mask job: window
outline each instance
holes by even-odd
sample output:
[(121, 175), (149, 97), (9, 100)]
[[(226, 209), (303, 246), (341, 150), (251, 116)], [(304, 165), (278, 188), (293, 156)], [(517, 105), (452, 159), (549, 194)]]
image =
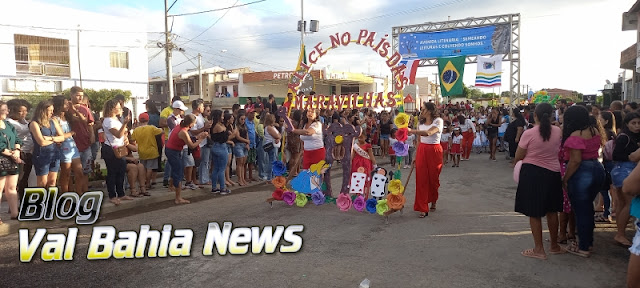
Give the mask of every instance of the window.
[(16, 72), (20, 75), (35, 75), (58, 76), (70, 77), (69, 60), (69, 40), (18, 34), (14, 34)]
[(121, 68), (128, 69), (129, 67), (128, 62), (129, 64), (128, 57), (128, 52), (124, 52), (117, 51), (113, 52), (110, 52), (110, 67), (115, 68)]

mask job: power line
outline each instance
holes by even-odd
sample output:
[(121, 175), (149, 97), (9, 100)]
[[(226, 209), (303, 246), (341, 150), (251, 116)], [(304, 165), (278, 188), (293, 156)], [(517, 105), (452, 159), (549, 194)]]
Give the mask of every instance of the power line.
[(77, 31), (79, 30), (83, 32), (93, 32), (116, 33), (157, 33), (164, 34), (164, 32), (146, 31), (126, 31), (104, 30), (93, 29), (75, 28), (70, 28), (50, 27), (34, 26), (24, 25), (4, 24), (0, 24), (0, 26), (9, 27), (23, 28), (38, 29), (49, 30), (72, 31)]
[[(191, 59), (187, 59), (187, 60), (178, 64), (174, 65), (172, 65), (172, 68), (174, 68), (184, 64), (188, 62), (190, 62)], [(151, 74), (155, 74), (157, 73), (166, 71), (166, 68), (162, 68), (164, 69), (160, 70), (150, 73)]]
[[(246, 6), (249, 5), (266, 1), (267, 0), (260, 0), (252, 2), (251, 2), (239, 5), (234, 4), (233, 6), (229, 6), (229, 7), (215, 9), (202, 11), (197, 12), (185, 13), (181, 14), (169, 15), (169, 17), (173, 17), (184, 16), (193, 15), (211, 12), (226, 10), (238, 7)], [(236, 4), (238, 2), (237, 0)]]
[[(185, 44), (190, 42), (197, 38), (203, 34), (217, 24), (221, 19), (225, 17), (230, 10), (229, 8), (228, 10), (226, 10), (224, 14), (219, 18), (210, 26), (199, 34), (188, 41)], [(238, 0), (235, 1), (234, 6), (240, 1)]]
[(178, 0), (175, 0), (170, 6), (167, 10), (167, 12), (171, 10), (171, 9)]

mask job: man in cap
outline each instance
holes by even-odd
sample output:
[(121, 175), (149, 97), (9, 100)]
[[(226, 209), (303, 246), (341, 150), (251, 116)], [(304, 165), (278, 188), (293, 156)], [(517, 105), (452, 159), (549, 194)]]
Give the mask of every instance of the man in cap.
[(133, 130), (131, 140), (136, 142), (138, 148), (139, 158), (145, 169), (146, 182), (144, 184), (140, 195), (149, 196), (151, 195), (145, 189), (150, 189), (152, 180), (153, 172), (154, 169), (158, 169), (158, 163), (157, 159), (161, 156), (158, 151), (158, 144), (156, 140), (156, 135), (160, 135), (163, 133), (162, 129), (156, 127), (152, 125), (148, 125), (149, 119), (149, 114), (145, 112), (139, 115), (139, 126)]
[[(166, 140), (168, 143), (169, 138), (168, 136), (173, 128), (178, 125), (179, 125), (183, 118), (183, 113), (188, 109), (181, 100), (175, 100), (170, 107), (172, 110), (172, 114), (168, 116), (166, 121), (167, 123), (168, 133), (166, 133)], [(171, 174), (171, 168), (168, 161), (166, 161), (165, 164), (163, 179), (163, 187), (169, 187), (169, 183), (168, 181)], [(165, 144), (166, 147), (166, 141)]]
[[(172, 106), (173, 103), (182, 99), (178, 96), (174, 96), (172, 99), (171, 104), (166, 107), (161, 111), (160, 116), (160, 127), (163, 127), (165, 135), (165, 145), (168, 140), (169, 134), (169, 130), (167, 121), (169, 117), (173, 114), (174, 109)], [(164, 166), (163, 185), (164, 188), (168, 188), (169, 186), (168, 180), (170, 176), (171, 170), (170, 166), (168, 161), (166, 161)]]

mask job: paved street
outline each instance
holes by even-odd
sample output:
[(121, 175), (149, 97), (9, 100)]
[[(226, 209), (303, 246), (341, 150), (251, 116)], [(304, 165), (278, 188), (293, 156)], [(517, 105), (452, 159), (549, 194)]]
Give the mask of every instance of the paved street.
[[(371, 279), (371, 287), (623, 287), (629, 252), (612, 241), (614, 225), (598, 225), (595, 241), (595, 253), (587, 259), (571, 255), (552, 255), (545, 261), (521, 257), (520, 251), (534, 246), (527, 218), (513, 212), (515, 188), (510, 167), (501, 155), (498, 162), (488, 161), (488, 154), (473, 155), (471, 161), (461, 162), (460, 168), (445, 167), (441, 177), (440, 199), (437, 210), (422, 220), (412, 211), (415, 188), (413, 179), (407, 190), (407, 204), (403, 216), (398, 213), (391, 215), (389, 224), (385, 224), (383, 217), (354, 211), (342, 212), (334, 205), (295, 207), (277, 201), (271, 209), (265, 202), (273, 190), (271, 185), (260, 185), (235, 191), (229, 196), (203, 197), (194, 203), (183, 206), (163, 205), (140, 207), (140, 213), (107, 216), (96, 225), (113, 225), (119, 230), (138, 230), (140, 224), (147, 224), (158, 230), (169, 222), (174, 228), (192, 228), (195, 234), (190, 257), (178, 258), (93, 261), (86, 260), (91, 227), (81, 227), (73, 262), (45, 263), (39, 259), (27, 264), (19, 263), (17, 233), (0, 238), (0, 287), (39, 286), (82, 287), (93, 286), (148, 287), (357, 287), (364, 278)], [(202, 249), (208, 222), (232, 221), (235, 227), (250, 226), (304, 224), (302, 252), (294, 254), (231, 256), (202, 256)], [(339, 187), (340, 177), (333, 177), (334, 188)], [(403, 171), (403, 178), (407, 176), (409, 169)], [(34, 258), (39, 258), (40, 248)]]

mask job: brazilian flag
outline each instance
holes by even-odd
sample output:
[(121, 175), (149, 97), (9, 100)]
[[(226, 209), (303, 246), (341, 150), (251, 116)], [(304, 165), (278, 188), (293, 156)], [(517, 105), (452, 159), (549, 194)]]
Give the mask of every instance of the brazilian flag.
[(457, 56), (455, 57), (438, 58), (438, 64), (440, 79), (442, 96), (455, 96), (463, 94), (463, 76), (466, 56)]

